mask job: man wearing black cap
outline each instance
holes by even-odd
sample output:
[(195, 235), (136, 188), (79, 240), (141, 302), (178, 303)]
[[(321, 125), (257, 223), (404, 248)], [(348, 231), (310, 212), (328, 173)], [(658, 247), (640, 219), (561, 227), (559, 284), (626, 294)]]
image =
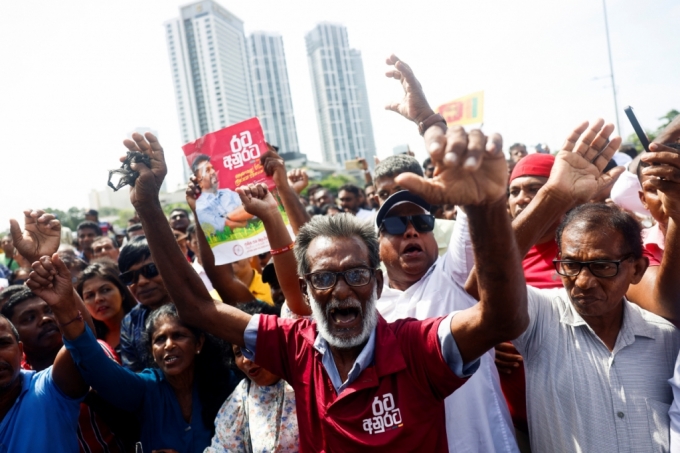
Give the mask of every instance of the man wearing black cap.
[[(392, 195), (383, 203), (376, 217), (376, 224), (379, 230), (380, 256), (385, 266), (387, 275), (382, 295), (377, 303), (378, 312), (389, 322), (410, 317), (424, 319), (439, 314), (472, 307), (476, 302), (462, 287), (467, 276), (466, 263), (474, 257), (465, 255), (465, 245), (457, 245), (456, 241), (470, 236), (454, 231), (448, 250), (442, 257), (438, 257), (438, 247), (433, 233), (434, 217), (430, 212), (430, 204), (422, 198), (404, 189)], [(466, 446), (474, 445), (480, 451), (517, 451), (511, 419), (501, 391), (498, 374), (491, 351), (481, 357), (479, 369), (464, 386), (445, 400), (449, 451), (465, 451)], [(455, 229), (467, 228), (467, 222), (456, 224)]]

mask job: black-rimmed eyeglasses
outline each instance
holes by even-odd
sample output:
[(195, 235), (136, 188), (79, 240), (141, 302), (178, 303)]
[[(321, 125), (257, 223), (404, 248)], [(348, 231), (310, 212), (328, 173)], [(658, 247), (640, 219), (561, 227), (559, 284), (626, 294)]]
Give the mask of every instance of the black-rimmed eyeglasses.
[(584, 266), (588, 268), (591, 273), (596, 277), (605, 278), (610, 278), (616, 276), (619, 270), (620, 264), (624, 261), (634, 257), (629, 254), (618, 260), (604, 260), (582, 261), (566, 260), (554, 259), (553, 261), (556, 271), (560, 275), (570, 277), (575, 277), (579, 275)]
[(342, 275), (347, 285), (355, 287), (364, 286), (369, 283), (374, 272), (374, 269), (364, 268), (354, 268), (341, 272), (337, 272), (323, 271), (305, 274), (305, 277), (314, 289), (319, 290), (325, 290), (333, 288), (336, 285), (338, 276)]

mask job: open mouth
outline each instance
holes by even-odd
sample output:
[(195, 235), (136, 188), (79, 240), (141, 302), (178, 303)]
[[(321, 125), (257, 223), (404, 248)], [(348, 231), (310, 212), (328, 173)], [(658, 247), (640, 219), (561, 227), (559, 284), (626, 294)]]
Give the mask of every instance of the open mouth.
[(107, 311), (110, 308), (107, 306), (101, 306), (97, 308), (97, 312), (99, 313)]
[(261, 370), (261, 367), (253, 367), (248, 371), (248, 375), (251, 377), (256, 377), (260, 374)]
[(360, 309), (357, 307), (344, 307), (340, 308), (332, 308), (330, 311), (330, 317), (334, 324), (341, 326), (350, 324), (354, 322), (358, 318), (361, 313)]
[(403, 255), (409, 256), (415, 256), (422, 252), (423, 251), (421, 246), (417, 244), (410, 244), (405, 247), (403, 251)]
[(174, 355), (167, 355), (169, 356), (165, 356), (163, 360), (166, 365), (171, 365), (175, 363), (179, 360), (179, 357)]

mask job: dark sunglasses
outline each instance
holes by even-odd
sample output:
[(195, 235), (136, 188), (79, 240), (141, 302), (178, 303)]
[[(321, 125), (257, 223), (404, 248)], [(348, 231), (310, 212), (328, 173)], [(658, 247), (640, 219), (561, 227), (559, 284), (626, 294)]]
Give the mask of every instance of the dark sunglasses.
[(401, 235), (406, 232), (408, 223), (410, 222), (417, 232), (424, 233), (433, 231), (435, 221), (435, 217), (430, 214), (418, 214), (417, 215), (390, 217), (388, 217), (383, 220), (381, 226), (381, 230), (384, 229), (388, 234), (395, 235)]
[(150, 263), (136, 270), (132, 270), (119, 274), (119, 278), (125, 285), (129, 286), (137, 283), (140, 275), (143, 275), (146, 279), (150, 279), (155, 277), (159, 275), (159, 272), (157, 268), (154, 263)]

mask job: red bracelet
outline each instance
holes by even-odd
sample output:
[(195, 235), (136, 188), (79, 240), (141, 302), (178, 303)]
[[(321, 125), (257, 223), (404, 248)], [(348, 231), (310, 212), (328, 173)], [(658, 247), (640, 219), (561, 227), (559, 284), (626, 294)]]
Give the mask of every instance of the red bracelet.
[(293, 250), (295, 244), (294, 242), (282, 248), (270, 250), (271, 255), (277, 255), (288, 251)]
[(79, 310), (78, 312), (78, 316), (64, 324), (60, 324), (61, 327), (65, 327), (74, 322), (79, 321), (83, 321), (83, 316), (81, 312)]

